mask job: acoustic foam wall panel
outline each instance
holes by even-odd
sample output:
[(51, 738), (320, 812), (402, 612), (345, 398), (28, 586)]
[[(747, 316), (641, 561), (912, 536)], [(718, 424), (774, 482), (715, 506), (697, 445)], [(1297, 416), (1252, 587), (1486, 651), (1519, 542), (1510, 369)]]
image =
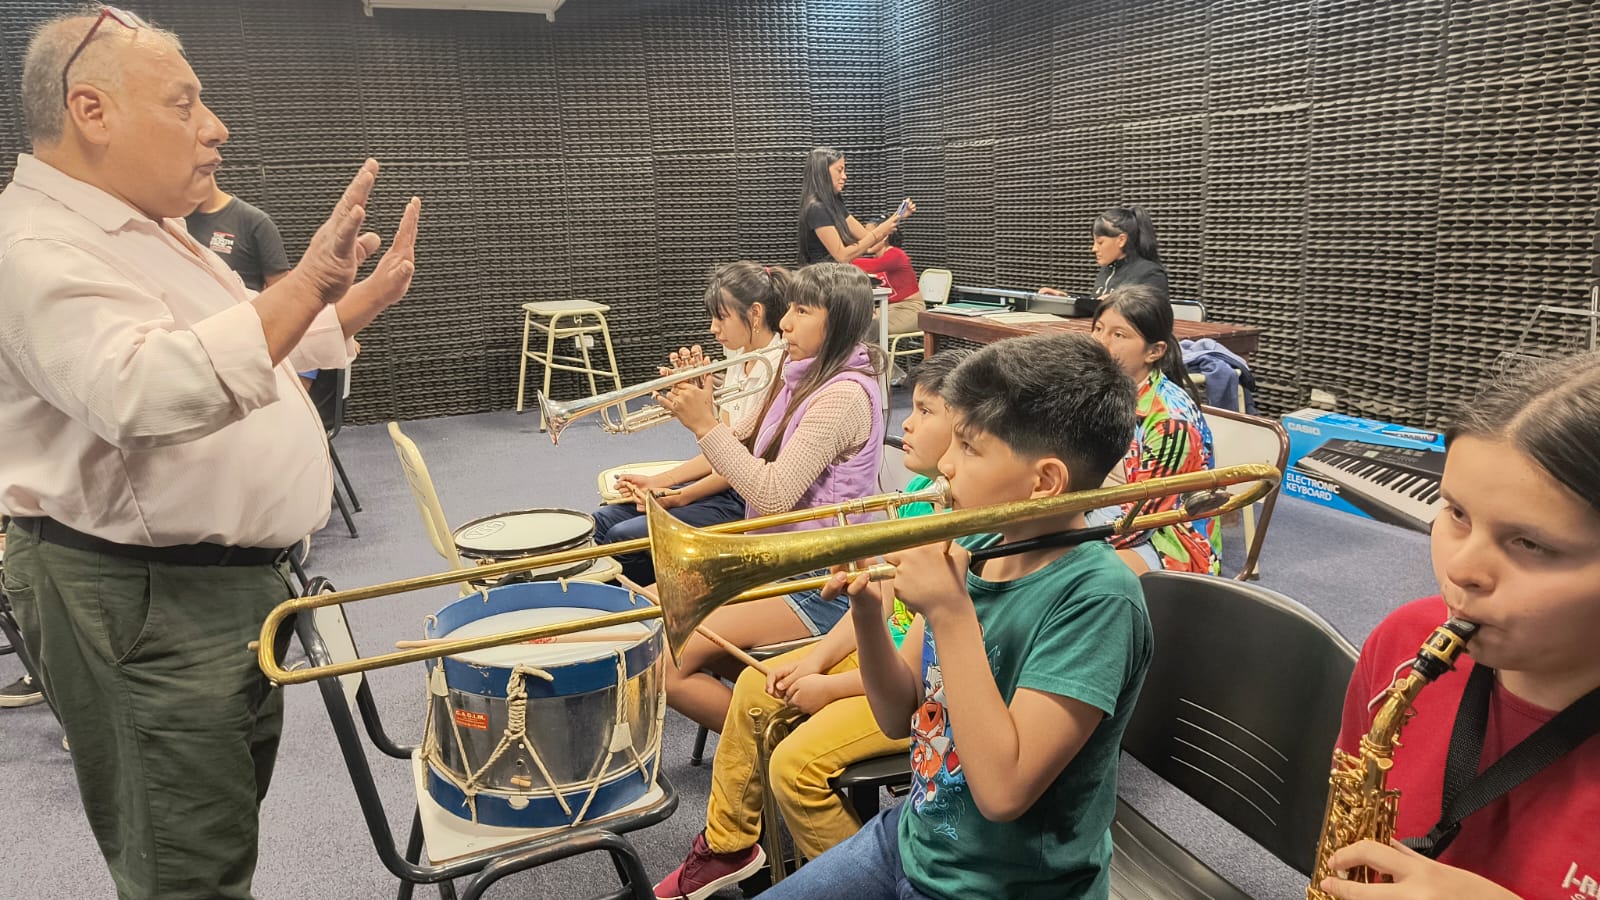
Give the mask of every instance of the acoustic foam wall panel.
[(1367, 95), (1348, 101), (1319, 103), (1312, 111), (1307, 204), (1303, 378), (1309, 387), (1327, 388), (1339, 397), (1343, 410), (1390, 421), (1423, 421), (1428, 401), (1422, 385), (1428, 364), (1437, 265), (1435, 243), (1426, 226), (1438, 217), (1440, 162), (1444, 135), (1442, 90), (1434, 89), (1409, 94)]
[(360, 91), (360, 120), (366, 136), (366, 152), (380, 159), (408, 159), (461, 160), (467, 158), (469, 141), (465, 118), (459, 32), (450, 27), (455, 15), (449, 12), (394, 10), (361, 23), (361, 37), (357, 44)]
[[(806, 4), (800, 0), (735, 0), (723, 8), (729, 43), (727, 49), (732, 85), (736, 147), (741, 154), (776, 150), (788, 152), (810, 147), (813, 133), (809, 93), (808, 34), (806, 27)], [(798, 195), (799, 185), (795, 180), (792, 191)]]
[(1124, 30), (1127, 14), (1120, 0), (1084, 0), (1055, 16), (1053, 49), (1047, 63), (1052, 71), (1052, 110), (1049, 130), (1064, 133), (1107, 124), (1121, 118), (1128, 95), (1121, 82), (1126, 67), (1124, 57)]
[(455, 24), (460, 30), (457, 53), (462, 68), (461, 93), (468, 155), (475, 159), (517, 159), (559, 157), (562, 147), (560, 88), (550, 25), (535, 16), (503, 13), (483, 13), (459, 18)]
[[(358, 162), (371, 154), (362, 121), (361, 100), (365, 87), (361, 81), (359, 41), (369, 34), (370, 20), (364, 20), (356, 5), (311, 0), (284, 0), (274, 4), (245, 3), (236, 7), (244, 41), (235, 47), (238, 65), (248, 73), (254, 126), (262, 160), (267, 166)], [(409, 80), (395, 87), (423, 90)], [(206, 32), (201, 30), (189, 43), (204, 42)]]
[[(1156, 228), (1163, 263), (1167, 269), (1172, 296), (1181, 299), (1200, 299), (1206, 295), (1203, 270), (1207, 119), (1202, 114), (1129, 120), (1120, 126), (1120, 193), (1115, 202), (1139, 205), (1148, 211)], [(1087, 260), (1089, 222), (1073, 222), (1067, 233), (1081, 240), (1081, 255)], [(1107, 180), (1118, 180), (1113, 173)]]
[(1302, 106), (1212, 115), (1206, 173), (1207, 191), (1204, 232), (1205, 301), (1213, 318), (1264, 327), (1269, 335), (1253, 363), (1262, 398), (1274, 408), (1285, 408), (1298, 401), (1307, 177), (1308, 110)]
[(736, 146), (728, 31), (712, 3), (697, 3), (648, 7), (643, 14), (643, 28), (649, 36), (645, 50), (648, 78), (649, 119), (648, 124), (652, 152), (705, 151), (732, 153)]
[[(1333, 388), (1357, 411), (1435, 422), (1452, 401), (1470, 395), (1539, 301), (1580, 305), (1592, 275), (1600, 65), (1592, 3), (1581, 0), (1398, 0), (1379, 9), (1349, 0), (1088, 0), (1067, 5), (1033, 0), (586, 1), (549, 23), (538, 17), (483, 13), (362, 15), (356, 0), (277, 0), (267, 3), (128, 0), (132, 8), (180, 31), (214, 106), (233, 130), (223, 182), (279, 217), (295, 253), (367, 154), (386, 157), (374, 216), (390, 220), (413, 187), (426, 197), (417, 292), (364, 336), (351, 420), (509, 407), (524, 300), (590, 296), (610, 302), (626, 369), (645, 374), (671, 343), (704, 326), (695, 271), (710, 257), (792, 260), (803, 157), (818, 142), (850, 152), (852, 211), (880, 214), (907, 193), (921, 206), (904, 233), (916, 265), (954, 267), (959, 281), (1086, 288), (1094, 276), (1086, 237), (1091, 216), (1112, 203), (1137, 202), (1153, 211), (1178, 296), (1200, 295), (1215, 317), (1266, 326), (1258, 369), (1269, 411), (1303, 402), (1310, 386)], [(15, 85), (32, 26), (77, 3), (17, 0), (0, 7), (0, 67)], [(0, 103), (0, 152), (27, 150), (14, 91)], [(463, 333), (482, 343), (482, 353), (462, 349)], [(701, 165), (728, 169), (696, 180)]]
[(995, 146), (995, 247), (1009, 248), (1008, 252), (996, 252), (996, 282), (1032, 288), (1044, 285), (1071, 285), (1061, 280), (1065, 258), (1086, 253), (1087, 239), (1073, 241), (1074, 236), (1088, 233), (1084, 223), (1069, 222), (1060, 199), (1070, 193), (1065, 171), (1050, 164), (1056, 151), (1051, 142), (1022, 137), (998, 139)]

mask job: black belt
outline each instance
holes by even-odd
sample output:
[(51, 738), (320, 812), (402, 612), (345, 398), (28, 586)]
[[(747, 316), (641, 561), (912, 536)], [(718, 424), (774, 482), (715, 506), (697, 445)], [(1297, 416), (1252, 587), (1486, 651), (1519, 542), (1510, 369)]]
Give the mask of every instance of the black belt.
[(72, 549), (139, 561), (191, 566), (252, 566), (278, 564), (288, 560), (290, 549), (232, 546), (210, 543), (156, 547), (120, 544), (78, 531), (48, 517), (13, 517), (10, 522), (45, 542)]

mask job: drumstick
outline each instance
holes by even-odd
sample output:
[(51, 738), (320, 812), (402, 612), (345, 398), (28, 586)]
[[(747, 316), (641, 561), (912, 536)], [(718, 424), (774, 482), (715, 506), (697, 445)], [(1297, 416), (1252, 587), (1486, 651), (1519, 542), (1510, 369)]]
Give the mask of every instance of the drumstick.
[[(698, 625), (695, 629), (696, 633), (715, 644), (741, 662), (765, 676), (771, 675), (770, 670), (763, 663), (735, 644), (703, 625)], [(616, 580), (635, 594), (642, 596), (659, 606), (659, 599), (651, 592), (625, 576), (618, 573)]]
[[(618, 505), (624, 503), (637, 503), (639, 499), (636, 492), (629, 483), (618, 480), (614, 482), (613, 486), (618, 492), (617, 499), (605, 501), (604, 505)], [(679, 495), (682, 492), (680, 488), (670, 488), (652, 492), (657, 499)]]

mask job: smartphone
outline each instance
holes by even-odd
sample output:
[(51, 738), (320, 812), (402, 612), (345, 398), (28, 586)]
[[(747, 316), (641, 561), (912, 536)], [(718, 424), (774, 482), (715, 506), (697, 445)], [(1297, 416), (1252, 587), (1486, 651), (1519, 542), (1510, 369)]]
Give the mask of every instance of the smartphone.
[(907, 198), (902, 201), (897, 210), (896, 215), (903, 218), (908, 214), (910, 206), (910, 198)]

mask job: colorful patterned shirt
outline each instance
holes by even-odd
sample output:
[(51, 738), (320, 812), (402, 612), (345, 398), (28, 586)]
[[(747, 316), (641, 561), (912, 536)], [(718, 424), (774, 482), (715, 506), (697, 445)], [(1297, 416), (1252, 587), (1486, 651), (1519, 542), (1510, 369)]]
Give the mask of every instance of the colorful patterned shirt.
[[(1214, 468), (1213, 439), (1200, 409), (1182, 386), (1168, 379), (1157, 369), (1139, 388), (1136, 407), (1141, 423), (1122, 465), (1126, 483), (1131, 483)], [(1220, 528), (1213, 528), (1211, 520), (1200, 520), (1117, 537), (1111, 543), (1121, 549), (1148, 541), (1160, 556), (1164, 569), (1212, 574), (1220, 573)], [(1155, 512), (1181, 508), (1181, 498), (1169, 495), (1144, 511)], [(1122, 507), (1125, 514), (1132, 506)]]

